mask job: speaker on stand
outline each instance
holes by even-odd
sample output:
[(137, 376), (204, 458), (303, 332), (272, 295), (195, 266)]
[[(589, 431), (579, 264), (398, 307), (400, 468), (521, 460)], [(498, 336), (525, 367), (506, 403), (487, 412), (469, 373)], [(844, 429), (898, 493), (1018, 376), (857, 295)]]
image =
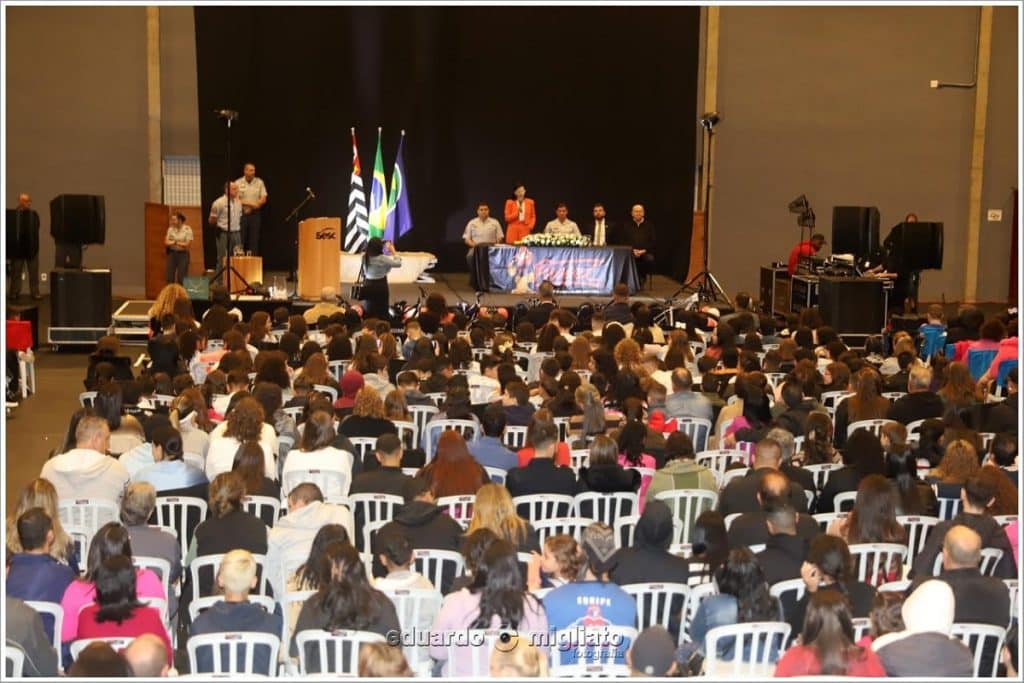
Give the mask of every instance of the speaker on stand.
[(103, 244), (105, 240), (105, 201), (103, 196), (95, 195), (61, 194), (50, 201), (51, 222), (50, 233), (55, 243), (55, 268), (81, 268), (83, 244)]

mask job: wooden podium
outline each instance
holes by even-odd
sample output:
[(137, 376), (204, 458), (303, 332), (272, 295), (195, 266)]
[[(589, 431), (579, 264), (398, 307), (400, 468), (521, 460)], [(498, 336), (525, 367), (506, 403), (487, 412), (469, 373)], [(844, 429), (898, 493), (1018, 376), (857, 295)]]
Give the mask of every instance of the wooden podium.
[(145, 233), (144, 248), (145, 270), (145, 289), (147, 298), (155, 299), (165, 284), (167, 255), (164, 242), (169, 224), (171, 210), (181, 211), (186, 217), (186, 222), (193, 230), (193, 240), (190, 246), (190, 258), (188, 275), (200, 275), (204, 272), (203, 233), (205, 221), (201, 208), (197, 206), (188, 206), (172, 207), (167, 205), (146, 202), (144, 211)]
[(322, 217), (301, 221), (298, 226), (298, 285), (297, 290), (300, 297), (307, 299), (319, 300), (321, 290), (328, 286), (337, 290), (340, 283), (340, 251), (341, 219), (337, 217), (328, 218)]

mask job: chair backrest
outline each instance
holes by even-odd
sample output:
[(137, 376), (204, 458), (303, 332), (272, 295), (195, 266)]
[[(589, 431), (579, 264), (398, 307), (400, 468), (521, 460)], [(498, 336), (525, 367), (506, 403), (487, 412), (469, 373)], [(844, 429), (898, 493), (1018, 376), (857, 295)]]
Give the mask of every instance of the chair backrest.
[[(440, 609), (442, 597), (438, 589), (432, 589), (417, 588), (413, 589), (391, 589), (383, 591), (393, 603), (403, 633), (413, 634), (425, 627), (429, 629)], [(415, 671), (422, 661), (427, 661), (429, 657), (424, 648), (411, 645), (403, 648), (410, 667)]]
[[(25, 656), (23, 651), (18, 647), (8, 642), (4, 647), (5, 669), (5, 677), (10, 678), (21, 678), (23, 674)], [(58, 645), (58, 653), (59, 651), (59, 643)]]
[(437, 499), (436, 504), (441, 508), (447, 511), (448, 515), (457, 522), (465, 529), (467, 529), (472, 518), (475, 499), (475, 495), (456, 495), (454, 496), (444, 496)]
[[(200, 571), (210, 570), (213, 578), (209, 586), (216, 587), (216, 577), (224, 554), (212, 554), (193, 558), (189, 566), (189, 570), (194, 598), (207, 597), (201, 592)], [(262, 554), (252, 554), (257, 566), (260, 580), (253, 594), (270, 595), (269, 577), (266, 570), (266, 556)]]
[(1011, 524), (1019, 519), (1018, 515), (994, 515), (993, 518), (996, 521), (1004, 528)]
[(730, 529), (731, 525), (737, 518), (741, 516), (742, 513), (733, 513), (725, 516), (724, 521), (725, 527), (727, 531)]
[(581, 539), (583, 529), (593, 523), (594, 520), (575, 517), (543, 518), (532, 523), (537, 534), (541, 547), (549, 536), (564, 534), (572, 536), (579, 542)]
[(420, 436), (419, 442), (422, 443), (422, 438), (425, 433), (426, 425), (433, 415), (440, 411), (435, 405), (409, 405), (408, 411), (415, 425)]
[(589, 466), (589, 449), (575, 449), (570, 451), (570, 466), (574, 471), (578, 473), (581, 467)]
[(852, 623), (854, 631), (854, 642), (858, 642), (862, 638), (870, 632), (871, 624), (870, 618), (863, 617), (861, 618), (852, 618)]
[(136, 555), (132, 555), (132, 562), (135, 567), (142, 569), (148, 569), (154, 572), (159, 578), (163, 587), (165, 596), (171, 596), (170, 587), (171, 564), (167, 559), (159, 557)]
[(527, 426), (522, 426), (510, 425), (505, 427), (502, 437), (502, 443), (511, 450), (519, 450), (525, 446), (528, 428)]
[(303, 483), (313, 483), (317, 485), (322, 493), (337, 491), (347, 493), (350, 485), (349, 473), (340, 469), (312, 468), (291, 470), (283, 474), (281, 489), (282, 501), (286, 498), (294, 488)]
[(677, 623), (672, 623), (684, 610), (689, 599), (691, 590), (688, 585), (680, 583), (657, 583), (647, 583), (625, 584), (620, 587), (635, 598), (637, 612), (636, 630), (642, 631), (651, 626), (660, 625), (670, 632), (679, 629), (677, 645), (682, 643), (682, 630)]
[(80, 527), (89, 530), (91, 536), (108, 522), (119, 521), (119, 507), (114, 501), (97, 498), (77, 498), (58, 500), (58, 513), (62, 525), (68, 525)]
[(283, 412), (294, 420), (297, 425), (301, 422), (305, 408), (301, 406), (295, 406), (293, 407), (286, 407), (282, 408)]
[(722, 475), (720, 482), (720, 490), (724, 489), (734, 479), (745, 477), (749, 473), (750, 469), (749, 467), (739, 468), (727, 469)]
[(273, 527), (280, 513), (281, 505), (281, 500), (267, 496), (247, 496), (243, 498), (243, 509), (259, 519), (269, 527)]
[(342, 376), (347, 369), (351, 361), (345, 360), (333, 360), (328, 362), (328, 368), (335, 380), (340, 383)]
[(367, 525), (372, 522), (381, 521), (387, 522), (391, 520), (396, 512), (404, 503), (403, 497), (397, 495), (373, 493), (350, 494), (349, 499), (354, 517), (363, 521), (363, 540), (362, 550), (369, 550), (369, 539)]
[(895, 420), (879, 419), (870, 419), (866, 420), (861, 420), (850, 423), (847, 428), (847, 438), (859, 429), (865, 429), (869, 431), (877, 437), (880, 437), (883, 426), (890, 423), (895, 423)]
[(85, 563), (81, 558), (87, 558), (92, 538), (94, 534), (84, 527), (73, 525), (63, 525), (64, 531), (71, 539), (77, 555), (80, 560), (80, 573), (84, 575), (86, 570)]
[(714, 472), (717, 480), (720, 484), (728, 466), (734, 464), (739, 464), (745, 466), (749, 464), (749, 455), (744, 451), (737, 449), (719, 449), (717, 450), (707, 450), (697, 453), (695, 459), (697, 463), (706, 467)]
[(362, 464), (366, 462), (368, 458), (372, 458), (377, 442), (377, 437), (350, 437), (349, 440), (352, 444), (355, 451), (354, 455), (357, 461)]
[[(694, 585), (690, 584), (690, 597), (683, 614), (683, 627), (682, 625), (683, 636), (686, 641), (690, 641), (690, 626), (697, 612), (701, 602), (705, 599), (719, 593), (717, 583), (713, 580), (711, 581)], [(672, 547), (669, 552), (682, 556), (690, 554), (681, 552), (683, 548)]]
[[(453, 578), (462, 575), (464, 566), (464, 557), (459, 553), (454, 551), (435, 549), (415, 549), (413, 553), (415, 570), (430, 580), (438, 591), (442, 591), (442, 587)], [(444, 581), (447, 576), (449, 581)]]
[(102, 638), (97, 638), (79, 639), (71, 642), (70, 647), (71, 660), (74, 661), (84, 649), (94, 642), (104, 642), (109, 644), (114, 650), (119, 652), (127, 647), (134, 639), (133, 637), (110, 637)]
[(980, 573), (985, 576), (994, 576), (995, 570), (1002, 559), (1004, 554), (1003, 550), (995, 548), (982, 548), (980, 552), (981, 558), (979, 569)]
[(877, 587), (877, 592), (888, 592), (903, 593), (911, 586), (912, 581), (908, 580), (898, 580), (884, 583)]
[(565, 442), (569, 441), (570, 425), (570, 417), (555, 417), (553, 420), (559, 431), (559, 440)]
[(897, 521), (903, 526), (907, 533), (908, 561), (911, 562), (923, 548), (934, 526), (940, 521), (938, 517), (924, 516), (914, 516), (902, 515), (897, 517)]
[[(773, 671), (775, 662), (785, 647), (791, 633), (791, 626), (784, 622), (747, 622), (743, 623), (716, 627), (709, 630), (706, 636), (706, 649), (705, 671), (710, 676), (748, 677), (770, 675)], [(731, 661), (724, 661), (718, 658), (719, 641), (733, 637), (733, 656)]]
[(894, 402), (902, 397), (907, 395), (907, 392), (899, 391), (893, 391), (891, 392), (883, 392), (882, 397), (886, 398)]
[(98, 394), (98, 391), (86, 391), (79, 394), (79, 400), (82, 407), (93, 407), (94, 402)]
[(1019, 600), (1021, 595), (1019, 589), (1019, 579), (1003, 579), (1006, 585), (1009, 593), (1010, 601), (1010, 616), (1012, 621), (1015, 622), (1019, 620), (1020, 610)]
[(435, 405), (439, 408), (442, 406), (446, 399), (446, 392), (431, 392), (429, 393), (425, 393), (424, 395), (433, 401)]
[(615, 520), (621, 516), (639, 514), (639, 500), (636, 493), (628, 492), (619, 492), (605, 493), (590, 491), (577, 494), (574, 499), (573, 516), (602, 522), (613, 528)]
[(614, 520), (613, 527), (617, 547), (629, 547), (633, 545), (635, 534), (635, 529), (640, 517), (636, 514), (619, 516)]
[(330, 397), (332, 404), (338, 400), (338, 393), (336, 389), (328, 385), (318, 384), (313, 384), (313, 390), (326, 395)]
[(926, 421), (926, 419), (922, 419), (909, 422), (906, 426), (908, 438), (914, 435), (919, 435), (921, 428)]
[(172, 496), (168, 497), (157, 496), (155, 509), (157, 524), (175, 529), (181, 546), (181, 557), (186, 557), (196, 528), (207, 516), (207, 502), (201, 498)]
[(717, 502), (717, 495), (713, 492), (702, 489), (680, 489), (660, 492), (656, 494), (656, 498), (663, 501), (672, 508), (674, 516), (682, 522), (679, 528), (680, 537), (673, 539), (673, 543), (689, 543), (697, 517), (703, 512), (714, 508)]
[(827, 531), (828, 527), (837, 519), (843, 519), (847, 517), (849, 513), (847, 512), (834, 512), (830, 513), (817, 513), (811, 516), (818, 524), (823, 532)]
[(504, 485), (507, 477), (507, 471), (500, 468), (484, 466), (484, 468), (492, 483)]
[(490, 657), (501, 637), (508, 630), (502, 629), (470, 629), (445, 633), (444, 641), (446, 644), (447, 656), (445, 664), (447, 677), (471, 677), (476, 680), (482, 680), (489, 677), (489, 665)]
[[(952, 628), (951, 635), (962, 640), (972, 652), (974, 664), (974, 677), (995, 677), (996, 675), (1006, 631), (1003, 627), (986, 624), (972, 623), (954, 623)], [(989, 660), (991, 668), (983, 671), (983, 660)]]
[(960, 497), (952, 498), (937, 496), (937, 501), (939, 508), (939, 520), (952, 520), (955, 516), (959, 514), (962, 505), (962, 501)]
[(691, 438), (693, 446), (695, 452), (700, 452), (706, 450), (709, 436), (713, 427), (711, 421), (702, 418), (688, 417), (676, 418), (677, 430), (688, 434)]
[(996, 435), (994, 432), (979, 432), (978, 436), (981, 441), (982, 447), (982, 453), (988, 453), (991, 445)]
[[(58, 603), (42, 601), (26, 601), (24, 603), (42, 616), (47, 614), (52, 621), (52, 625), (51, 644), (54, 648), (58, 657), (58, 663), (62, 658), (62, 646), (61, 639), (64, 611), (62, 605)], [(44, 626), (48, 620), (44, 619)]]
[(845, 398), (853, 394), (852, 392), (844, 391), (830, 391), (821, 393), (821, 401), (829, 415), (834, 421), (836, 408), (841, 399)]
[[(199, 614), (208, 609), (218, 602), (223, 600), (223, 595), (214, 595), (210, 596), (198, 597), (192, 599), (188, 607), (188, 611), (190, 619), (193, 623)], [(276, 608), (277, 602), (275, 599), (264, 595), (252, 594), (247, 597), (248, 602), (260, 606), (269, 614), (273, 614)], [(316, 592), (310, 591), (310, 596)]]
[[(300, 631), (295, 636), (299, 657), (299, 674), (303, 676), (327, 673), (338, 675), (356, 676), (358, 672), (359, 651), (363, 643), (386, 642), (384, 637), (376, 633), (365, 631), (342, 630), (330, 631), (316, 629)], [(316, 652), (317, 657), (313, 662), (310, 651)], [(315, 668), (311, 670), (310, 665), (315, 663)]]
[(820, 491), (823, 490), (832, 471), (840, 469), (843, 465), (835, 463), (823, 463), (825, 464), (809, 465), (803, 466), (802, 469), (808, 472), (812, 475), (815, 485), (816, 490)]
[(894, 561), (897, 557), (902, 567), (906, 564), (908, 552), (907, 546), (901, 544), (887, 543), (861, 543), (849, 545), (850, 553), (857, 567), (857, 580), (871, 584), (876, 586), (886, 582), (890, 570), (894, 565)]
[(976, 350), (968, 350), (966, 361), (969, 370), (973, 380), (977, 382), (985, 372), (989, 369), (997, 354), (997, 350)]
[(834, 497), (834, 509), (837, 511), (849, 512), (854, 506), (856, 499), (857, 491), (845, 491), (836, 494)]
[(411, 421), (394, 420), (392, 421), (396, 428), (398, 436), (406, 449), (414, 449), (419, 448), (420, 441), (419, 436), (420, 431), (417, 425)]
[(453, 430), (459, 432), (467, 443), (476, 439), (477, 425), (472, 420), (458, 419), (431, 420), (427, 425), (424, 440), (426, 459), (428, 463), (433, 459), (435, 445), (440, 434), (447, 430)]
[(574, 501), (572, 496), (557, 494), (532, 494), (514, 497), (513, 501), (518, 514), (534, 524), (545, 519), (569, 516), (572, 512)]
[[(191, 672), (199, 672), (198, 652), (202, 648), (209, 648), (212, 656), (212, 671), (201, 673), (219, 673), (272, 675), (276, 670), (280, 639), (275, 635), (252, 631), (242, 632), (212, 633), (200, 635), (191, 635), (186, 643)], [(263, 669), (256, 666), (256, 652), (261, 648), (266, 648), (268, 669)]]
[(793, 602), (795, 603), (802, 599), (806, 591), (806, 585), (802, 578), (797, 578), (777, 582), (771, 585), (769, 591), (771, 595), (782, 601), (784, 596), (791, 593), (794, 595)]
[[(610, 665), (622, 662), (626, 651), (636, 639), (638, 633), (635, 628), (618, 626), (596, 626), (594, 627), (574, 627), (555, 631), (553, 652), (560, 653), (562, 660), (574, 663), (594, 665)], [(552, 660), (552, 664), (561, 664), (557, 655)]]

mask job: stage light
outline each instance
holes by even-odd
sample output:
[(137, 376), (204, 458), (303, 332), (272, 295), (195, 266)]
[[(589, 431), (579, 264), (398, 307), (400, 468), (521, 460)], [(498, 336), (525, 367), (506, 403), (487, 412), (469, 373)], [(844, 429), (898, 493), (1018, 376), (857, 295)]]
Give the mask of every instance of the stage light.
[(713, 129), (721, 120), (721, 116), (716, 112), (710, 112), (703, 115), (700, 120), (701, 125), (705, 128), (709, 130)]

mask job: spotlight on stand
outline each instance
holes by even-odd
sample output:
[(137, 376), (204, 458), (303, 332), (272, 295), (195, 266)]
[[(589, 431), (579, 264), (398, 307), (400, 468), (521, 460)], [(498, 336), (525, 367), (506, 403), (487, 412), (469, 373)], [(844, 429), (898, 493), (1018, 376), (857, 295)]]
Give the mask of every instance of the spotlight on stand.
[(705, 114), (701, 117), (700, 122), (701, 126), (710, 131), (720, 122), (721, 118), (718, 112), (710, 112)]
[(805, 195), (802, 194), (788, 204), (788, 209), (790, 213), (798, 214), (797, 224), (802, 228), (806, 227), (811, 228), (815, 228), (815, 215)]

